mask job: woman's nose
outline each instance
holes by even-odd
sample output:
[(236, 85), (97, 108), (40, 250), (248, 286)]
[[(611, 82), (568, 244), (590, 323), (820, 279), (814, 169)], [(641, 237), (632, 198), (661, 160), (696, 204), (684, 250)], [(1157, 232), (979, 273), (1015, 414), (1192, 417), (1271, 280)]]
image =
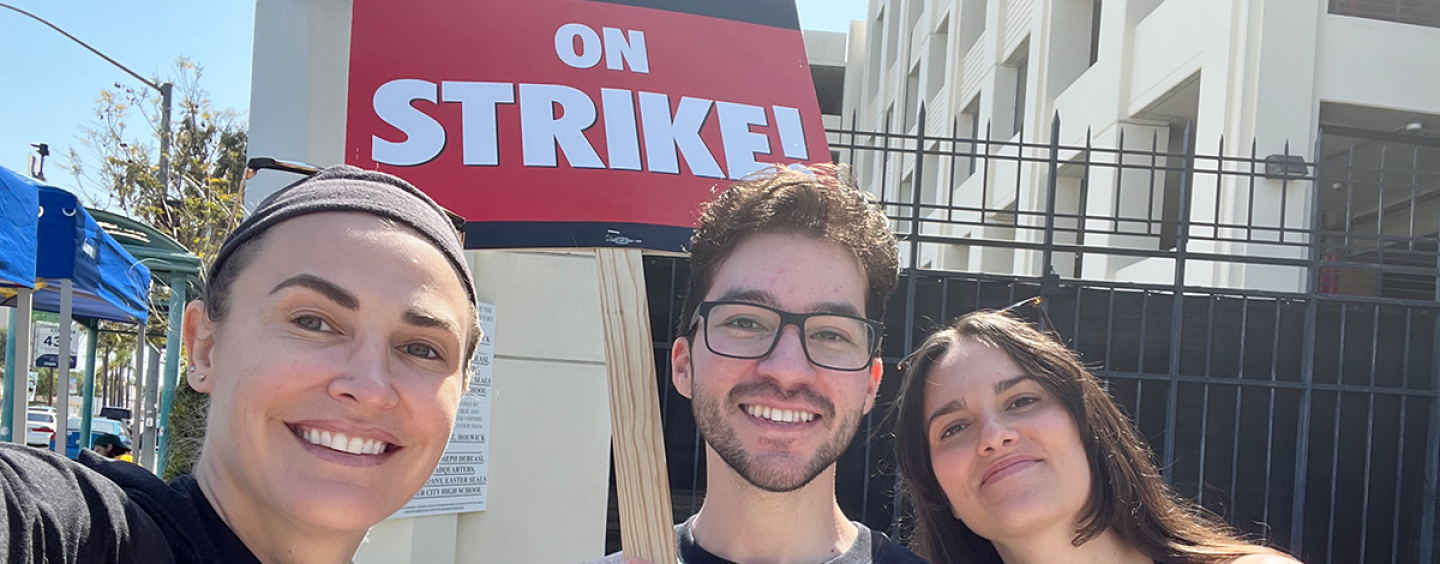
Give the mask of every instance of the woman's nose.
[(355, 348), (350, 356), (349, 361), (329, 383), (329, 391), (333, 397), (345, 402), (372, 409), (386, 409), (398, 403), (398, 395), (393, 387), (392, 359), (388, 345), (380, 343), (366, 343)]
[(1019, 435), (1009, 423), (1002, 418), (993, 415), (983, 417), (977, 422), (979, 434), (978, 450), (980, 454), (987, 455), (1002, 453), (1015, 446), (1018, 441)]

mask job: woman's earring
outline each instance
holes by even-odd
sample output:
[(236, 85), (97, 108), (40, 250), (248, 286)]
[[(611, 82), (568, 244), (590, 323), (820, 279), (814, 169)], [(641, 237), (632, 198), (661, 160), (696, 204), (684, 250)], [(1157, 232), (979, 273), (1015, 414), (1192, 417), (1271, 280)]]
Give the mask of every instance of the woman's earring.
[(199, 374), (196, 373), (197, 367), (193, 364), (187, 368), (187, 373), (198, 381), (203, 382), (206, 377), (203, 373)]

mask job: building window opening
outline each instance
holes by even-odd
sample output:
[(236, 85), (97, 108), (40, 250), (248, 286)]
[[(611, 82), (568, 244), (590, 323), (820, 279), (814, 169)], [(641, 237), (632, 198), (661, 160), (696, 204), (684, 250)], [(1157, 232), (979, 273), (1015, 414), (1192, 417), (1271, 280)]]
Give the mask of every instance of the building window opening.
[(899, 19), (894, 17), (893, 10), (899, 2), (892, 2), (887, 8), (888, 13), (885, 18), (889, 20), (889, 26), (885, 28), (886, 64), (887, 68), (894, 66), (898, 58), (899, 46)]
[(962, 112), (959, 119), (961, 128), (965, 128), (968, 132), (969, 145), (968, 150), (969, 155), (966, 166), (966, 176), (958, 179), (955, 184), (963, 183), (969, 176), (974, 174), (977, 168), (977, 164), (980, 159), (977, 152), (981, 149), (978, 141), (980, 134), (980, 118), (979, 114), (980, 102), (980, 96), (978, 93)]
[(1010, 95), (1005, 97), (1002, 93), (1000, 100), (1005, 100), (1009, 105), (1006, 113), (995, 116), (1000, 120), (1010, 126), (1009, 137), (1013, 137), (1023, 131), (1028, 84), (1028, 60), (1029, 42), (1027, 37), (1016, 50), (1007, 63), (1002, 66), (1002, 84), (1008, 82), (1011, 89)]
[(1090, 50), (1089, 65), (1092, 66), (1098, 61), (1099, 53), (1101, 23), (1102, 7), (1102, 0), (1093, 0), (1090, 31)]
[(903, 113), (902, 117), (904, 121), (902, 131), (908, 132), (915, 128), (918, 109), (917, 105), (920, 87), (920, 66), (918, 62), (913, 67), (908, 75), (905, 85)]
[(949, 20), (948, 16), (929, 37), (929, 46), (926, 64), (927, 68), (925, 99), (934, 103), (937, 94), (944, 85), (949, 53), (948, 44)]

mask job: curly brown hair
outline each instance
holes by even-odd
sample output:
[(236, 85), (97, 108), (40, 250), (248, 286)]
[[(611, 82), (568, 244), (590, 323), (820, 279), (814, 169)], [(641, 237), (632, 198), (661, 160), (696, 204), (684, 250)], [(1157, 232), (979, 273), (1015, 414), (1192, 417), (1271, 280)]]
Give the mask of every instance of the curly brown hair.
[(865, 310), (867, 318), (881, 321), (890, 294), (897, 285), (899, 268), (898, 247), (887, 218), (867, 194), (857, 188), (845, 168), (832, 165), (815, 165), (802, 169), (772, 166), (736, 182), (708, 205), (691, 240), (689, 285), (679, 322), (682, 334), (712, 285), (715, 275), (730, 253), (745, 239), (758, 233), (790, 233), (808, 236), (841, 246), (854, 254), (862, 265), (867, 282)]
[(978, 311), (960, 317), (953, 325), (930, 335), (902, 366), (904, 373), (900, 394), (888, 414), (894, 426), (896, 455), (907, 500), (913, 505), (914, 528), (909, 548), (936, 564), (1001, 563), (996, 547), (953, 516), (946, 494), (935, 477), (924, 421), (925, 384), (931, 367), (957, 343), (967, 340), (998, 348), (1063, 404), (1080, 431), (1091, 472), (1090, 492), (1072, 541), (1076, 547), (1107, 531), (1153, 560), (1170, 563), (1220, 564), (1248, 554), (1273, 553), (1270, 549), (1247, 542), (1214, 514), (1177, 494), (1163, 481), (1150, 449), (1100, 382), (1064, 344), (1010, 314), (992, 311)]

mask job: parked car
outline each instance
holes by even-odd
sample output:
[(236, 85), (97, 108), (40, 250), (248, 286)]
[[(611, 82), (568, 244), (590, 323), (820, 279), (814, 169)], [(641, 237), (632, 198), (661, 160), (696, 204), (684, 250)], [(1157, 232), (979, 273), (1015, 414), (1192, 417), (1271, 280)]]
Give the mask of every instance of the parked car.
[(119, 421), (128, 426), (131, 421), (131, 409), (124, 407), (107, 406), (102, 408), (97, 416)]
[[(116, 435), (126, 447), (133, 448), (132, 441), (127, 427), (121, 422), (111, 419), (100, 417), (93, 417), (91, 421), (91, 428), (92, 444), (94, 438), (104, 434)], [(82, 418), (75, 417), (69, 419), (67, 426), (66, 449), (66, 455), (73, 459), (78, 457), (79, 447), (78, 443)]]
[(56, 415), (53, 410), (30, 408), (27, 412), (27, 422), (26, 445), (44, 447), (52, 443), (55, 431), (58, 426)]

